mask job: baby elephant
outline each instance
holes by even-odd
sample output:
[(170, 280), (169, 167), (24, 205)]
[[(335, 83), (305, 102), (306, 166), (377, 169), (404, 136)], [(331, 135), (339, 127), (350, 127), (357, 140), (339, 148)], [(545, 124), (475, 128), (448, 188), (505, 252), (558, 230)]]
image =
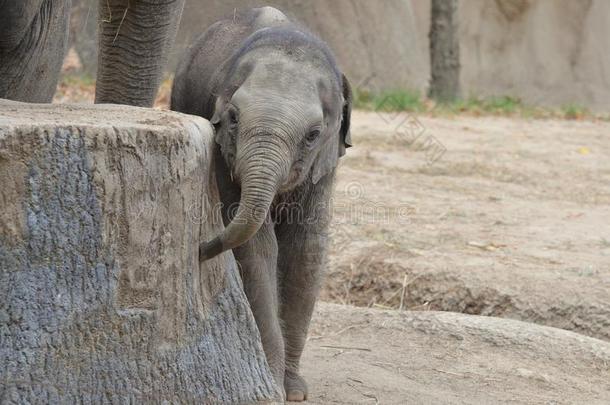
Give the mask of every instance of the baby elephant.
[(283, 13), (270, 7), (248, 10), (216, 23), (197, 39), (178, 68), (171, 95), (171, 110), (203, 116), (214, 125), (216, 146), (215, 160), (217, 181), (223, 205), (224, 231), (214, 239), (200, 246), (200, 260), (206, 260), (232, 248), (241, 270), (244, 288), (259, 329), (267, 360), (278, 384), (285, 389), (286, 400), (301, 401), (307, 399), (307, 387), (299, 372), (299, 363), (318, 291), (327, 248), (334, 174), (339, 158), (351, 144), (349, 132), (352, 99), (350, 85), (338, 68), (334, 56), (324, 42), (289, 21)]

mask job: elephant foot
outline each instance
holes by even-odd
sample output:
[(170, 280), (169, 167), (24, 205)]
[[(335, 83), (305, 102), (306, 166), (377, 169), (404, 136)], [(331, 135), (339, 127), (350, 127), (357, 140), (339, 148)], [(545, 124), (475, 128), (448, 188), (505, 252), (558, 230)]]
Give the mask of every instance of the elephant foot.
[(286, 370), (284, 380), (284, 385), (286, 397), (286, 401), (301, 402), (307, 400), (307, 385), (305, 381), (301, 376), (294, 372)]

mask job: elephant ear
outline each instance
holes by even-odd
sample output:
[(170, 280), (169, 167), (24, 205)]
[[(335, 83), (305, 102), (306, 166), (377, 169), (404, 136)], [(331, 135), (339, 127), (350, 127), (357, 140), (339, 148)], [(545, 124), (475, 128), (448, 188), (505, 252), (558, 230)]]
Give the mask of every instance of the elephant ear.
[(352, 104), (352, 92), (350, 84), (345, 75), (342, 75), (342, 81), (343, 105), (342, 110), (341, 125), (335, 140), (329, 139), (323, 150), (321, 150), (313, 165), (312, 174), (312, 180), (315, 185), (325, 175), (331, 172), (337, 166), (339, 158), (345, 154), (347, 148), (352, 146), (350, 131), (350, 127)]
[(210, 122), (215, 127), (220, 123), (222, 114), (226, 105), (226, 102), (222, 96), (220, 96), (216, 98), (216, 100), (212, 103), (214, 104), (214, 108)]
[(210, 123), (214, 126), (214, 139), (216, 144), (220, 146), (221, 152), (227, 163), (230, 164), (229, 151), (234, 150), (233, 139), (225, 134), (219, 129), (223, 113), (227, 105), (226, 98), (221, 95), (217, 97), (213, 103), (214, 107), (213, 115), (210, 119)]
[(209, 100), (205, 104), (208, 109), (204, 109), (206, 116), (211, 116), (210, 123), (215, 126), (220, 123), (223, 112), (233, 95), (243, 84), (254, 69), (254, 63), (246, 62), (240, 65), (237, 63), (236, 56), (224, 61), (221, 66), (214, 74), (210, 83), (221, 83), (218, 87), (220, 89), (217, 94), (212, 93)]
[(351, 113), (353, 100), (353, 96), (351, 86), (348, 80), (344, 74), (342, 74), (343, 90), (344, 105), (343, 106), (341, 127), (340, 131), (340, 135), (339, 156), (343, 156), (348, 148), (352, 146), (350, 127), (351, 121)]

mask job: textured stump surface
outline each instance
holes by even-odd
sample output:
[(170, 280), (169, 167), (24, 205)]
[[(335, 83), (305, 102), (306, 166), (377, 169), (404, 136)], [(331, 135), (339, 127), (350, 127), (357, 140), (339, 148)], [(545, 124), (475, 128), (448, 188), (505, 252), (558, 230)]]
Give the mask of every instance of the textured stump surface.
[(49, 402), (224, 402), (239, 403), (271, 400), (277, 392), (264, 357), (257, 330), (241, 287), (234, 258), (230, 252), (200, 265), (198, 261), (198, 243), (218, 233), (223, 224), (217, 212), (219, 196), (211, 179), (213, 130), (204, 119), (174, 113), (119, 106), (28, 105), (0, 100), (0, 363), (0, 403)]

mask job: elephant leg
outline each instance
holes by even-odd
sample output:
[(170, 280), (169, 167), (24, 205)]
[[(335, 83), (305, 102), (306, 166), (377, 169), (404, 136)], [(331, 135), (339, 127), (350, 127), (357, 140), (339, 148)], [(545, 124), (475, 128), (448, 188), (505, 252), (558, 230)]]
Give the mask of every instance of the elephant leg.
[(278, 230), (278, 236), (281, 240), (279, 267), (281, 292), (280, 297), (280, 316), (283, 328), (286, 367), (284, 384), (287, 400), (300, 401), (307, 399), (307, 387), (305, 381), (299, 374), (300, 359), (303, 351), (311, 318), (320, 287), (322, 267), (325, 260), (326, 238), (322, 234), (315, 232), (307, 226), (293, 224), (282, 226)]
[(174, 41), (184, 5), (184, 0), (154, 0), (150, 1), (134, 0), (98, 0), (98, 10), (100, 22), (99, 36), (98, 66), (95, 103), (113, 103), (149, 107), (153, 105), (162, 74)]
[(0, 1), (0, 97), (18, 101), (44, 103), (51, 102), (55, 92), (68, 42), (68, 25), (71, 0), (21, 0), (17, 1)]
[(245, 292), (261, 336), (264, 351), (272, 373), (279, 387), (283, 387), (284, 373), (284, 346), (278, 313), (277, 264), (278, 248), (272, 222), (267, 220), (248, 242), (233, 250), (239, 266)]
[(320, 288), (328, 241), (328, 226), (330, 219), (330, 196), (332, 189), (332, 176), (328, 174), (328, 178), (317, 184), (321, 189), (305, 200), (305, 205), (299, 204), (298, 210), (304, 209), (305, 216), (297, 221), (294, 217), (289, 221), (276, 225), (276, 231), (279, 247), (278, 269), (280, 284), (280, 318), (282, 322), (285, 346), (285, 359), (286, 367), (284, 385), (287, 401), (303, 401), (307, 399), (308, 390), (305, 381), (299, 374), (300, 360), (305, 344), (311, 318)]

